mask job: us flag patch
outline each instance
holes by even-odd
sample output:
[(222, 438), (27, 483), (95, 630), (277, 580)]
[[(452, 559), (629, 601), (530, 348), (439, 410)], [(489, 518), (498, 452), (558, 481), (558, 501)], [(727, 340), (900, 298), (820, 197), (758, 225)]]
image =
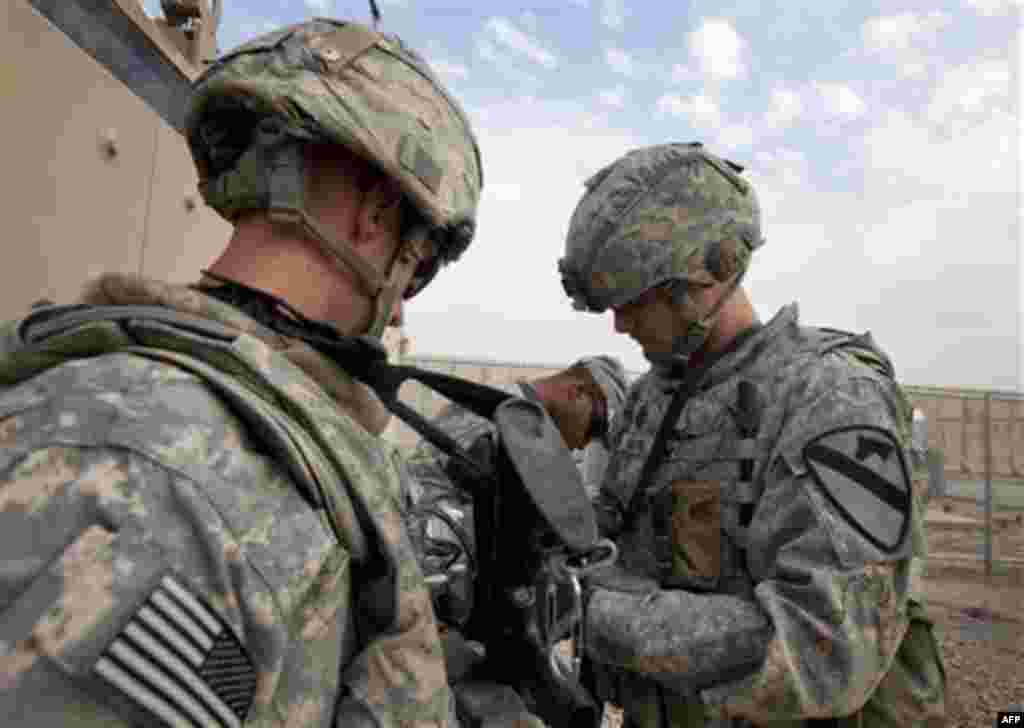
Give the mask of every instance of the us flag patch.
[(95, 663), (94, 670), (100, 677), (165, 724), (176, 728), (213, 727), (237, 728), (242, 725), (253, 701), (257, 679), (254, 665), (233, 632), (223, 619), (179, 581), (167, 574)]

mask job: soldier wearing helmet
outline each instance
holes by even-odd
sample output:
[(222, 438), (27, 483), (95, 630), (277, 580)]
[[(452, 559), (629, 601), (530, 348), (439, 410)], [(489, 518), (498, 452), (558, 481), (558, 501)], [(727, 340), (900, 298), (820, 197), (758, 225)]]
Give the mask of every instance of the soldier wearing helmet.
[[(462, 679), (483, 661), (484, 655), (468, 648), (459, 630), (464, 627), (471, 613), (477, 555), (474, 539), (473, 492), (458, 464), (426, 440), (420, 443), (408, 461), (410, 491), (407, 500), (409, 528), (430, 585), (435, 612), (444, 626), (443, 640), (448, 658), (449, 676), (466, 724), (475, 725), (484, 718), (493, 719), (494, 706), (501, 704), (508, 717), (515, 712), (520, 720), (538, 720), (527, 713), (527, 705), (508, 685), (468, 683), (470, 697), (466, 697), (467, 681)], [(598, 482), (607, 463), (607, 432), (621, 406), (628, 386), (625, 371), (620, 362), (611, 356), (584, 357), (562, 371), (530, 380), (523, 380), (501, 386), (508, 393), (540, 402), (551, 416), (569, 449), (580, 455), (578, 465), (583, 476)], [(450, 403), (431, 422), (467, 451), (489, 462), (496, 428), (492, 422)], [(480, 696), (487, 694), (492, 697), (482, 703)]]
[[(445, 581), (438, 580), (434, 600), (441, 619), (456, 626), (465, 621), (470, 574), (465, 573), (465, 566), (473, 561), (472, 491), (463, 481), (464, 474), (456, 463), (432, 444), (422, 441), (407, 461), (411, 477), (407, 505), (414, 523), (414, 538), (419, 544), (425, 572), (432, 573), (439, 570), (429, 557), (428, 541), (441, 539), (447, 556), (439, 561), (449, 569), (454, 567), (459, 574)], [(621, 407), (627, 388), (625, 370), (617, 359), (607, 356), (582, 358), (569, 367), (547, 376), (511, 383), (501, 387), (505, 392), (541, 403), (555, 422), (567, 446), (579, 455), (577, 464), (582, 475), (599, 485), (607, 463), (607, 436), (610, 424)], [(485, 445), (481, 441), (492, 437), (497, 432), (494, 423), (454, 404), (448, 404), (431, 422), (468, 452)], [(461, 553), (453, 558), (449, 551), (455, 547)]]
[(603, 530), (619, 544), (619, 562), (589, 579), (585, 617), (588, 678), (600, 697), (624, 707), (626, 726), (745, 726), (749, 725), (922, 726), (944, 716), (944, 671), (919, 584), (924, 555), (922, 496), (911, 474), (911, 410), (894, 377), (892, 365), (870, 336), (802, 326), (793, 303), (762, 324), (741, 284), (753, 252), (763, 244), (758, 200), (741, 167), (695, 144), (664, 144), (632, 151), (591, 178), (572, 217), (560, 270), (566, 291), (578, 309), (613, 313), (615, 330), (636, 339), (653, 366), (633, 387), (611, 434), (612, 457), (596, 504)]
[(4, 534), (0, 551), (0, 711), (4, 725), (345, 726), (449, 725), (452, 707), (430, 596), (404, 527), (398, 498), (406, 487), (396, 450), (378, 438), (388, 419), (379, 399), (308, 342), (378, 336), (444, 263), (456, 260), (472, 239), (482, 178), (478, 148), (466, 117), (422, 59), (400, 41), (355, 23), (316, 19), (267, 34), (224, 55), (197, 80), (187, 117), (187, 135), (205, 201), (236, 226), (226, 250), (195, 286), (177, 286), (120, 273), (91, 280), (77, 306), (43, 306), (4, 328), (0, 350), (0, 512)]

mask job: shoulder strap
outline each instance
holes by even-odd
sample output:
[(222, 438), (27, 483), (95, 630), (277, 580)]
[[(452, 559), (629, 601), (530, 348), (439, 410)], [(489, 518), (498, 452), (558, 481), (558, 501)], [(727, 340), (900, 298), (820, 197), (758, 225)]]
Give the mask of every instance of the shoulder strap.
[(619, 516), (628, 517), (634, 510), (637, 494), (644, 492), (652, 480), (656, 471), (666, 456), (666, 444), (669, 434), (678, 420), (684, 405), (697, 390), (703, 378), (706, 368), (696, 368), (688, 370), (678, 389), (677, 389), (661, 422), (656, 436), (638, 479), (632, 486), (628, 486), (622, 491), (619, 505), (622, 510)]
[[(238, 412), (264, 444), (289, 471), (300, 492), (313, 509), (323, 514), (325, 523), (356, 560), (364, 560), (370, 547), (367, 539), (368, 515), (360, 512), (357, 498), (352, 498), (319, 442), (292, 416), (280, 408), (281, 399), (241, 355), (233, 354), (232, 343), (240, 337), (237, 332), (216, 322), (158, 306), (98, 306), (76, 305), (46, 307), (33, 312), (16, 326), (22, 348), (11, 351), (12, 359), (4, 362), (20, 380), (65, 360), (121, 351), (174, 365), (199, 377)], [(5, 366), (0, 366), (0, 377), (10, 382)]]
[(706, 357), (700, 366), (688, 368), (661, 422), (650, 452), (645, 462), (639, 477), (632, 487), (628, 486), (623, 490), (619, 505), (622, 510), (619, 516), (627, 516), (634, 512), (635, 498), (649, 486), (657, 469), (662, 463), (666, 455), (665, 447), (669, 434), (676, 423), (686, 402), (695, 394), (704, 381), (706, 375), (719, 360), (736, 350), (752, 336), (763, 328), (762, 324), (756, 322), (748, 328), (737, 335), (727, 347)]

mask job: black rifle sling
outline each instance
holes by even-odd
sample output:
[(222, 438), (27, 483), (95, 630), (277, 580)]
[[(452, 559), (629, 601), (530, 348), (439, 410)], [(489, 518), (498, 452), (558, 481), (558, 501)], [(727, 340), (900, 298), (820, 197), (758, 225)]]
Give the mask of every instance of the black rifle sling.
[(702, 367), (687, 370), (686, 374), (675, 393), (664, 416), (640, 475), (631, 491), (622, 493), (620, 504), (623, 516), (627, 518), (633, 513), (638, 494), (643, 493), (649, 486), (657, 469), (664, 460), (667, 451), (666, 446), (668, 436), (675, 425), (685, 404), (697, 390), (707, 369)]
[[(265, 319), (262, 323), (281, 335), (302, 340), (328, 357), (351, 376), (372, 388), (387, 408), (445, 454), (459, 461), (478, 477), (487, 478), (490, 470), (472, 457), (450, 436), (399, 399), (399, 390), (406, 381), (414, 380), (478, 415), (492, 421), (499, 405), (513, 396), (498, 389), (455, 377), (407, 366), (388, 364), (386, 351), (379, 342), (368, 337), (342, 337), (315, 322), (298, 322), (276, 317)], [(237, 332), (215, 321), (156, 305), (103, 306), (84, 304), (40, 307), (24, 318), (19, 328), (20, 336), (29, 344), (80, 325), (97, 321), (111, 321), (127, 326), (135, 319), (163, 322), (227, 344), (238, 336)]]
[(711, 369), (716, 362), (734, 351), (751, 336), (762, 328), (761, 322), (756, 322), (738, 335), (734, 339), (726, 348), (707, 357), (701, 366), (688, 368), (661, 422), (651, 449), (642, 469), (640, 476), (631, 490), (627, 488), (621, 494), (619, 505), (623, 510), (621, 515), (628, 517), (633, 511), (638, 494), (643, 492), (649, 487), (657, 469), (664, 461), (668, 436), (678, 419), (685, 404), (697, 391), (705, 379), (704, 375)]

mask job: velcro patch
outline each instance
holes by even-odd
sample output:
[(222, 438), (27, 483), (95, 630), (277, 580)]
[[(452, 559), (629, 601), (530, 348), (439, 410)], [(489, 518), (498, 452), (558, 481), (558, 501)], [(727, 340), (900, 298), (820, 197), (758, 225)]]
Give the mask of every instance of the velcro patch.
[(864, 426), (853, 426), (829, 431), (809, 442), (803, 449), (804, 460), (814, 479), (847, 522), (879, 549), (892, 554), (902, 543), (908, 527), (911, 508), (910, 480), (902, 447), (891, 433), (880, 428)]
[(403, 167), (414, 175), (432, 193), (437, 194), (443, 177), (443, 169), (428, 151), (425, 145), (426, 141), (407, 134), (401, 138), (399, 149), (399, 159)]
[(94, 672), (146, 711), (169, 726), (219, 726), (237, 728), (242, 725), (253, 701), (257, 679), (254, 665), (231, 629), (217, 613), (177, 579), (167, 574), (95, 663)]

